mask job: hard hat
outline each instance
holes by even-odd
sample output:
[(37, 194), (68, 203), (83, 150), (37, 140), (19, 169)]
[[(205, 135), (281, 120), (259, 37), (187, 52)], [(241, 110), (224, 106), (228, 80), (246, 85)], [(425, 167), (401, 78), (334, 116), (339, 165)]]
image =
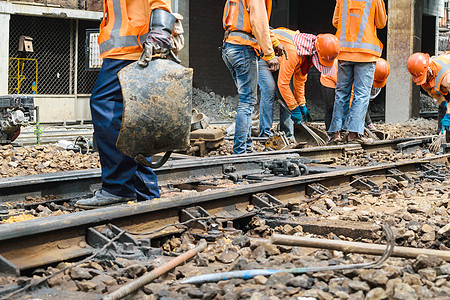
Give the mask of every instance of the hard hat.
[(413, 77), (413, 81), (418, 85), (420, 85), (424, 84), (427, 80), (427, 73), (429, 68), (430, 62), (430, 58), (429, 54), (425, 53), (418, 52), (413, 54), (408, 58), (407, 65), (408, 71), (410, 72)]
[(340, 43), (338, 39), (335, 35), (329, 34), (318, 34), (316, 42), (316, 49), (318, 53), (319, 61), (323, 66), (329, 67), (333, 66), (334, 61), (338, 55), (340, 51)]
[(385, 86), (388, 77), (390, 72), (390, 66), (388, 62), (384, 59), (383, 58), (379, 58), (376, 63), (376, 67), (374, 75), (373, 86), (377, 88), (381, 88)]

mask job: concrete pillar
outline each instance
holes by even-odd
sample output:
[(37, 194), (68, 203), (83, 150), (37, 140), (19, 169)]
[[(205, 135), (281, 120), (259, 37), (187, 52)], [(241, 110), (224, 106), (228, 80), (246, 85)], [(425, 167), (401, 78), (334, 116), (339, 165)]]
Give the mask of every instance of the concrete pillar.
[(10, 14), (6, 14), (0, 13), (0, 24), (3, 24), (0, 27), (0, 41), (4, 41), (0, 45), (0, 95), (4, 95), (8, 94), (8, 81), (9, 59), (9, 44), (10, 22)]
[(181, 22), (183, 23), (185, 43), (184, 49), (180, 52), (179, 57), (181, 59), (182, 63), (183, 66), (188, 67), (189, 65), (189, 10), (189, 0), (173, 0), (171, 1), (172, 7), (172, 11), (177, 12), (184, 16), (184, 20)]
[(387, 58), (391, 66), (391, 72), (387, 82), (386, 91), (386, 105), (385, 109), (386, 123), (398, 122), (402, 122), (414, 117), (418, 117), (420, 109), (419, 95), (420, 89), (414, 84), (410, 75), (407, 69), (407, 60), (410, 55), (415, 52), (420, 51), (422, 32), (421, 33), (422, 22), (423, 0), (397, 0), (388, 2), (388, 19)]

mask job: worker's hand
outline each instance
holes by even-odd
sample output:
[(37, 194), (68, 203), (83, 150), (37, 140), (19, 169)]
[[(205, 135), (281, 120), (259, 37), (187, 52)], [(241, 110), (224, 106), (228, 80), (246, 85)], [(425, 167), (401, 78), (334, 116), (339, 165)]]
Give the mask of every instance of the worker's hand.
[(267, 61), (267, 62), (269, 66), (269, 71), (274, 72), (279, 70), (279, 62), (277, 57), (276, 57), (272, 59)]
[(274, 48), (275, 55), (279, 57), (280, 57), (284, 55), (285, 55), (287, 61), (288, 59), (288, 55), (287, 51), (283, 45), (283, 44), (280, 43), (277, 47)]
[(143, 45), (143, 53), (137, 63), (142, 67), (146, 67), (151, 60), (153, 55), (160, 55), (161, 58), (172, 56), (172, 48), (171, 35), (173, 30), (176, 17), (169, 12), (162, 9), (156, 9), (152, 11), (151, 16), (148, 35)]
[(305, 121), (310, 122), (312, 121), (312, 118), (305, 104), (301, 105), (299, 107), (302, 114), (303, 120), (307, 120)]
[(291, 119), (293, 120), (295, 124), (301, 124), (303, 120), (302, 119), (302, 113), (300, 107), (297, 106), (294, 110), (291, 111)]
[(146, 67), (152, 59), (153, 55), (161, 54), (160, 55), (161, 58), (165, 58), (169, 55), (172, 48), (172, 44), (171, 42), (170, 35), (164, 32), (160, 31), (153, 31), (149, 33), (149, 34), (143, 46), (143, 53), (139, 59), (138, 64), (142, 67)]
[(446, 114), (441, 121), (442, 127), (442, 133), (444, 133), (444, 131), (448, 131), (450, 128), (450, 114)]

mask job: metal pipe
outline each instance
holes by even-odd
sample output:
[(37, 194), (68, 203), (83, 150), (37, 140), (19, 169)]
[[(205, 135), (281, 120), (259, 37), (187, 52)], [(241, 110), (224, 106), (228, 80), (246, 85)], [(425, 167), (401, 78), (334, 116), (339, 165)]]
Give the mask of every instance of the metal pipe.
[(115, 300), (120, 299), (128, 295), (157, 278), (166, 273), (177, 266), (183, 263), (205, 249), (207, 245), (206, 241), (202, 240), (196, 247), (175, 258), (164, 265), (156, 268), (150, 272), (146, 274), (126, 285), (122, 287), (110, 294), (104, 297), (103, 300)]
[[(350, 242), (346, 241), (309, 238), (294, 236), (274, 234), (271, 238), (273, 244), (304, 247), (325, 249), (364, 254), (375, 255), (379, 255), (383, 253), (386, 247), (384, 245), (356, 242)], [(420, 249), (416, 248), (395, 246), (393, 251), (392, 256), (407, 258), (415, 258), (421, 254), (438, 257), (446, 261), (450, 261), (450, 251), (435, 250), (429, 249)]]

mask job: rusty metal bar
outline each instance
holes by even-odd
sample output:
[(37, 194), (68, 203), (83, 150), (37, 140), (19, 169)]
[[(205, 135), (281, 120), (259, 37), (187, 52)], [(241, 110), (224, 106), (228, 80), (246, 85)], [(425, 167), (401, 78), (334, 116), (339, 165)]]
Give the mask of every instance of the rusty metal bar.
[(188, 251), (177, 257), (165, 264), (161, 266), (156, 268), (150, 272), (145, 274), (139, 278), (129, 283), (103, 298), (105, 300), (114, 300), (121, 299), (135, 291), (179, 265), (183, 263), (199, 253), (205, 249), (207, 245), (207, 241), (203, 240), (196, 247)]
[[(275, 234), (270, 238), (273, 244), (283, 245), (304, 247), (324, 249), (335, 250), (344, 252), (365, 254), (374, 255), (381, 255), (384, 251), (386, 247), (385, 245), (381, 245), (369, 243), (352, 242), (337, 240), (328, 240), (324, 239), (310, 238), (286, 235)], [(395, 246), (392, 255), (396, 257), (411, 258), (417, 258), (420, 254), (437, 257), (450, 262), (450, 251), (446, 251), (429, 249), (424, 249), (408, 247)]]

